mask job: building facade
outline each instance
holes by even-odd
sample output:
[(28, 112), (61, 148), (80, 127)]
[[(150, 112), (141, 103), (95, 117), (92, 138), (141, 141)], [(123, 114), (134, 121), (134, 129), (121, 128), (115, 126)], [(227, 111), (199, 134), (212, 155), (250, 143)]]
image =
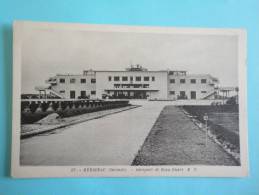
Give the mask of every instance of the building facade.
[(208, 74), (190, 74), (188, 75), (186, 71), (169, 71), (168, 74), (168, 90), (169, 94), (167, 98), (176, 100), (177, 99), (214, 99), (217, 94), (218, 83), (219, 83), (218, 79)]
[(62, 74), (58, 74), (53, 77), (51, 77), (45, 82), (50, 85), (46, 88), (48, 92), (61, 98), (71, 99), (84, 98), (96, 98), (96, 72), (91, 70), (87, 71), (83, 71), (83, 75)]
[(120, 99), (124, 98), (129, 99), (166, 99), (168, 91), (167, 90), (167, 71), (97, 71), (96, 74), (96, 81), (97, 97), (102, 97), (103, 94), (107, 94), (109, 98)]
[(162, 100), (193, 99), (213, 99), (215, 98), (218, 79), (207, 74), (189, 74), (185, 71), (172, 71), (168, 70), (164, 71), (149, 71), (138, 65), (129, 68), (124, 71), (97, 71), (91, 70), (83, 71), (82, 75), (59, 74), (50, 78), (46, 81), (49, 85), (46, 89), (52, 94), (60, 97), (61, 98), (74, 99), (81, 98), (100, 99), (104, 98), (117, 99), (155, 99)]

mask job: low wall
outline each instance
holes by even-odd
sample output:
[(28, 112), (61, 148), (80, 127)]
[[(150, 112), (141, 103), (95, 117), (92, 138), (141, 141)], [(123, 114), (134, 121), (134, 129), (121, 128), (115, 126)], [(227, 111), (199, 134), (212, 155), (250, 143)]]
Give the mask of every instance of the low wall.
[(203, 116), (206, 112), (208, 114), (212, 112), (237, 112), (238, 114), (239, 108), (238, 104), (234, 105), (209, 105), (211, 106), (203, 105), (199, 106), (193, 105), (195, 106), (182, 106), (184, 109), (192, 114), (199, 116)]
[(60, 99), (26, 99), (21, 101), (21, 124), (27, 124), (36, 122), (39, 120), (52, 113), (58, 113), (62, 117), (66, 117), (78, 115), (91, 112), (110, 109), (127, 106), (129, 105), (129, 101), (125, 100), (116, 101), (96, 100), (78, 100), (66, 99), (68, 100)]
[(187, 105), (191, 105), (189, 106), (194, 105), (194, 106), (197, 105), (211, 105), (220, 104), (218, 105), (226, 104), (226, 98), (225, 100), (221, 99), (217, 100), (218, 99), (208, 100), (210, 99), (206, 100), (189, 100), (191, 99), (183, 100), (175, 100), (163, 99), (159, 99), (153, 100), (155, 99), (151, 99), (148, 101), (165, 101), (170, 102), (170, 105), (182, 106)]

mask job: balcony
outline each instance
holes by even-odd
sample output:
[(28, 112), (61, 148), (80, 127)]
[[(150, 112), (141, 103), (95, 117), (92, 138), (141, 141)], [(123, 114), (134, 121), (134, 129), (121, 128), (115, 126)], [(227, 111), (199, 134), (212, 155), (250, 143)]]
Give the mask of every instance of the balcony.
[(150, 85), (148, 84), (133, 84), (129, 83), (131, 84), (114, 84), (114, 88), (117, 89), (144, 89), (142, 88), (146, 89), (150, 87)]
[(104, 90), (108, 91), (159, 91), (159, 89), (152, 88), (149, 84), (114, 84), (113, 88), (108, 88)]

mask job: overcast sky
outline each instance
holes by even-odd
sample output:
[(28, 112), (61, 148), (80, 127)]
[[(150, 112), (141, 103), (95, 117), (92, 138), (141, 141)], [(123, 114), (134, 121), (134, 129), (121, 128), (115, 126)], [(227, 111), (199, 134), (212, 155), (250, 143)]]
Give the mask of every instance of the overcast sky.
[(131, 63), (141, 65), (149, 70), (164, 70), (168, 69), (175, 70), (186, 70), (190, 73), (199, 74), (210, 74), (218, 78), (222, 86), (238, 86), (237, 69), (237, 37), (233, 36), (197, 35), (165, 34), (131, 33), (105, 32), (97, 32), (66, 30), (46, 30), (36, 29), (29, 32), (24, 33), (22, 49), (22, 93), (29, 93), (35, 92), (33, 87), (38, 86), (46, 85), (45, 80), (59, 73), (81, 74), (83, 70), (91, 69), (98, 70), (123, 70), (128, 67)]

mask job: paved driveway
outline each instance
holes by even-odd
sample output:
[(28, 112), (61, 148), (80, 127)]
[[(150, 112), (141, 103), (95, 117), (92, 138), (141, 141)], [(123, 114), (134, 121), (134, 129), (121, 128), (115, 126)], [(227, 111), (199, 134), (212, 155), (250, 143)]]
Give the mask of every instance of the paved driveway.
[(144, 105), (141, 107), (89, 121), (62, 129), (60, 129), (48, 134), (44, 134), (26, 139), (21, 141), (21, 164), (24, 165), (80, 165), (130, 165), (138, 151), (141, 147), (144, 141), (156, 120), (162, 109), (168, 103), (164, 102), (158, 102), (138, 101), (132, 103)]

